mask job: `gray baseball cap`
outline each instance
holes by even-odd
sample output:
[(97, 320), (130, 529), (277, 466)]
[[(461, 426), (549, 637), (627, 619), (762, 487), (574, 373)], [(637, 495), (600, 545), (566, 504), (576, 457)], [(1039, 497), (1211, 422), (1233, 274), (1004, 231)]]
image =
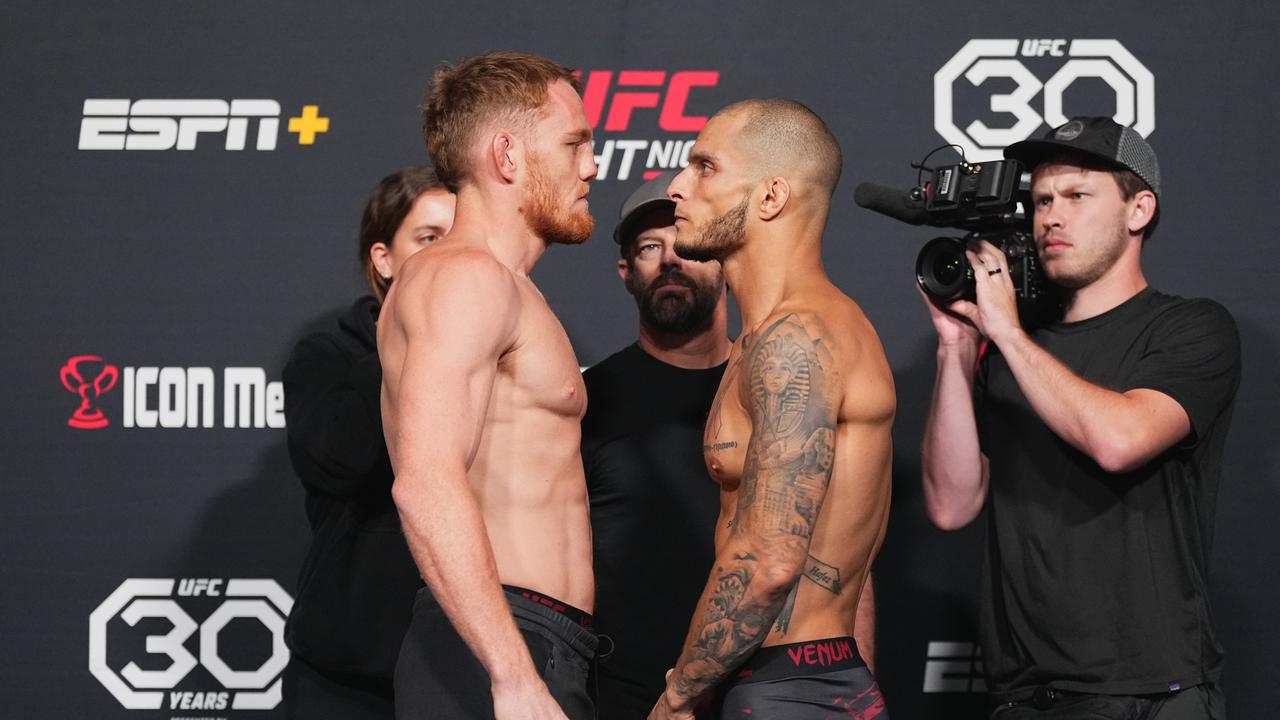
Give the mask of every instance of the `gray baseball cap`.
[(623, 246), (629, 240), (635, 224), (642, 217), (643, 213), (651, 208), (665, 206), (674, 211), (675, 203), (667, 195), (667, 189), (680, 170), (676, 169), (667, 171), (644, 183), (632, 193), (622, 205), (618, 221), (613, 234), (614, 241)]
[(1051, 130), (1043, 138), (1023, 140), (1004, 149), (1004, 156), (1022, 162), (1030, 170), (1054, 154), (1066, 150), (1098, 158), (1118, 167), (1132, 171), (1148, 185), (1158, 197), (1161, 192), (1160, 170), (1155, 152), (1142, 136), (1131, 128), (1119, 125), (1110, 117), (1082, 117), (1071, 118), (1067, 123)]

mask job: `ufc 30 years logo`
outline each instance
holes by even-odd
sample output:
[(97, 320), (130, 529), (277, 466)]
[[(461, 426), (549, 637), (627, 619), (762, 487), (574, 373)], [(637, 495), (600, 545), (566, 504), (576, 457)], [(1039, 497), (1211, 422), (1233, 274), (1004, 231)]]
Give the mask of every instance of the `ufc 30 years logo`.
[[(282, 701), (282, 673), (290, 657), (284, 641), (284, 626), (294, 600), (272, 579), (224, 579), (214, 578), (142, 579), (127, 579), (91, 613), (89, 625), (89, 668), (94, 677), (128, 710), (265, 710), (274, 708)], [(198, 640), (195, 653), (189, 647), (193, 637)], [(240, 642), (224, 641), (224, 635), (232, 636)]]
[[(962, 146), (969, 161), (999, 158), (1004, 147), (1029, 137), (1044, 124), (1054, 128), (1075, 115), (1111, 115), (1118, 124), (1129, 126), (1146, 138), (1155, 128), (1155, 99), (1154, 75), (1116, 39), (1079, 39), (1039, 38), (1031, 39), (971, 39), (934, 74), (934, 127), (947, 142)], [(1066, 107), (1068, 91), (1079, 82), (1083, 85), (1102, 83), (1114, 93), (1114, 105), (1102, 100), (1082, 106)], [(986, 95), (988, 86), (1000, 88), (989, 92), (989, 110), (995, 117), (1011, 119), (1012, 125), (992, 127), (968, 104), (969, 112), (960, 109), (959, 96)], [(1012, 92), (1002, 92), (1012, 80)], [(1037, 96), (1042, 96), (1038, 108), (1035, 102)]]

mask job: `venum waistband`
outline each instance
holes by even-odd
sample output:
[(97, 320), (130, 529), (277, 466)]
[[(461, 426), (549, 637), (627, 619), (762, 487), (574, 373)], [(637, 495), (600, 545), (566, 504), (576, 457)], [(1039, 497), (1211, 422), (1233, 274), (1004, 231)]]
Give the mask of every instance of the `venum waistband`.
[(736, 683), (747, 683), (832, 672), (853, 668), (866, 667), (853, 637), (843, 636), (760, 648), (739, 670), (735, 676)]

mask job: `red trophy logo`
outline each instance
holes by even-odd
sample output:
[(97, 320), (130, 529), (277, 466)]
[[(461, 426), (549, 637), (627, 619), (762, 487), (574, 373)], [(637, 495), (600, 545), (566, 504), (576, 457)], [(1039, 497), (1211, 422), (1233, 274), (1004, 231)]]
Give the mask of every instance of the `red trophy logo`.
[[(93, 406), (96, 399), (113, 388), (118, 380), (119, 372), (116, 366), (105, 363), (102, 357), (91, 355), (72, 356), (61, 369), (60, 376), (62, 383), (67, 390), (78, 395), (82, 402), (66, 423), (71, 427), (81, 429), (96, 429), (109, 426), (109, 420), (101, 409)], [(96, 364), (98, 368), (91, 381), (85, 379), (85, 369), (92, 369)]]

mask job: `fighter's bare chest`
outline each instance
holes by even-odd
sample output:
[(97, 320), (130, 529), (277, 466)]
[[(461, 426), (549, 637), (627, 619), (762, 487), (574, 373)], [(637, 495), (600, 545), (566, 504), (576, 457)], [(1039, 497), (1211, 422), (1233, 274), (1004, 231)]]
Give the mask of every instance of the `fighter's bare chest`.
[(501, 404), (511, 403), (517, 406), (543, 409), (562, 416), (580, 418), (585, 413), (587, 398), (577, 359), (567, 335), (559, 321), (544, 303), (527, 308), (523, 314), (518, 342), (500, 359), (493, 398)]
[(748, 442), (751, 432), (751, 420), (740, 399), (738, 385), (740, 381), (740, 368), (731, 360), (712, 405), (704, 432), (703, 450), (705, 463), (710, 475), (724, 490), (733, 491), (741, 481)]

